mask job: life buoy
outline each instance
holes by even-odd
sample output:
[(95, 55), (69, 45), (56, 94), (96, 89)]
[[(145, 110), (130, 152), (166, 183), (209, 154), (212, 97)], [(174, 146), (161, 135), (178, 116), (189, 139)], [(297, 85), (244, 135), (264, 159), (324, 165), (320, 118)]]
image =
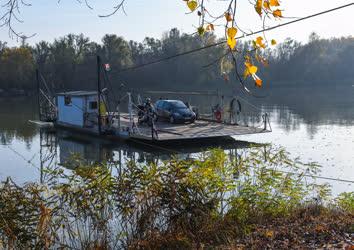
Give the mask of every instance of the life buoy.
[(222, 114), (220, 110), (218, 110), (214, 112), (215, 118), (217, 122), (221, 122), (222, 116)]

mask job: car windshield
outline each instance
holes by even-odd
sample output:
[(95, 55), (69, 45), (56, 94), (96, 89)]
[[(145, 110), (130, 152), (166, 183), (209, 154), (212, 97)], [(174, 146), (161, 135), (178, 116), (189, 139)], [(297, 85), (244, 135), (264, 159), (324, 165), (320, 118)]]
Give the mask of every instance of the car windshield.
[(173, 101), (175, 102), (171, 102), (171, 106), (175, 109), (187, 109), (187, 106), (181, 101)]

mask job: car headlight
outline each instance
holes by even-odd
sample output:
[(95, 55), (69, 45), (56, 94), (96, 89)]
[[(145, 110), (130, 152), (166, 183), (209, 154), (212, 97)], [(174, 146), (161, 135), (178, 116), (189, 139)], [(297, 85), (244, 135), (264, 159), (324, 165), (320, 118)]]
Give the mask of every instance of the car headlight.
[(179, 117), (182, 115), (178, 113), (173, 113), (174, 116)]

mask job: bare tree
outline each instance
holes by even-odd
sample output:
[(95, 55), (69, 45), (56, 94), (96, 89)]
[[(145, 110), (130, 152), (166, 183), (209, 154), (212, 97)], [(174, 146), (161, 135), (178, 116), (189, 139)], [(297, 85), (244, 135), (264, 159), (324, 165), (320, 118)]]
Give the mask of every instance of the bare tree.
[(23, 0), (3, 0), (5, 1), (0, 0), (0, 7), (2, 12), (0, 12), (0, 27), (7, 27), (9, 35), (11, 38), (16, 37), (17, 39), (20, 38), (24, 39), (36, 35), (34, 34), (30, 35), (32, 36), (26, 36), (21, 32), (19, 32), (14, 29), (14, 25), (17, 21), (17, 23), (22, 23), (23, 21), (20, 17), (20, 11), (23, 7), (27, 6), (31, 6), (31, 4), (27, 3)]
[[(32, 3), (29, 3), (24, 0), (0, 0), (0, 27), (7, 27), (8, 31), (9, 37), (19, 39), (26, 39), (34, 36), (37, 34), (26, 35), (21, 32), (17, 31), (15, 28), (16, 23), (21, 23), (25, 22), (21, 18), (21, 10), (25, 7), (30, 7)], [(108, 17), (113, 15), (121, 10), (126, 14), (124, 7), (125, 0), (118, 0), (116, 5), (113, 8), (114, 10), (108, 14), (103, 15), (99, 15), (99, 17)], [(88, 1), (89, 0), (84, 0), (85, 5), (90, 9), (94, 9), (93, 8)], [(82, 3), (81, 0), (75, 0), (79, 3)], [(62, 0), (58, 0), (59, 4)]]

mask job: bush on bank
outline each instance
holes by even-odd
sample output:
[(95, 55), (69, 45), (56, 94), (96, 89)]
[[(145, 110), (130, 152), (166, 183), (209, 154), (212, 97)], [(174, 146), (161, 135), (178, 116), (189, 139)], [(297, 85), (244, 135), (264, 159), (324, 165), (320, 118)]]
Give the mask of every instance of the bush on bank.
[(70, 171), (62, 167), (45, 169), (45, 184), (33, 183), (18, 185), (9, 178), (1, 183), (0, 192), (0, 242), (4, 248), (19, 248), (116, 249), (120, 248), (143, 249), (240, 248), (255, 248), (267, 245), (270, 248), (305, 247), (321, 247), (325, 244), (340, 243), (348, 246), (353, 235), (354, 215), (354, 193), (343, 193), (333, 200), (328, 185), (319, 185), (308, 176), (318, 173), (321, 167), (313, 163), (305, 164), (296, 159), (291, 159), (283, 149), (252, 149), (247, 154), (232, 156), (221, 150), (215, 149), (200, 155), (198, 159), (184, 160), (172, 159), (161, 164), (139, 164), (135, 162), (129, 162), (121, 168), (116, 163), (100, 163), (88, 164), (74, 158), (69, 164), (77, 166)]

